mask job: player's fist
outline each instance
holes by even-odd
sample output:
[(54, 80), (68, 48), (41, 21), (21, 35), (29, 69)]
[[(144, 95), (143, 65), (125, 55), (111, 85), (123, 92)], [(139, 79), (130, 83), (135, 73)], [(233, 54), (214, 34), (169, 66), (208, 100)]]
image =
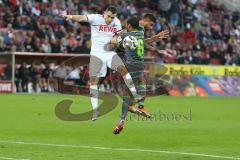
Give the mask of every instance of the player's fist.
[(59, 16), (63, 18), (67, 21), (71, 20), (73, 17), (74, 16), (70, 15), (60, 14)]

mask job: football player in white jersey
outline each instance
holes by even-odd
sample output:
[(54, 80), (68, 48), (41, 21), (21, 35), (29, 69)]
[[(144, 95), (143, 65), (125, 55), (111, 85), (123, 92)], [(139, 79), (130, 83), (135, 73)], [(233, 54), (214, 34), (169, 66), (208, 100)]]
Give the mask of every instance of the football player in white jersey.
[(90, 60), (89, 68), (90, 80), (90, 88), (91, 102), (93, 109), (93, 116), (92, 120), (96, 120), (98, 116), (98, 85), (97, 85), (100, 77), (105, 77), (107, 72), (107, 67), (119, 72), (122, 76), (126, 84), (136, 101), (142, 100), (142, 97), (138, 95), (130, 74), (129, 74), (120, 57), (116, 53), (115, 51), (111, 51), (107, 49), (108, 44), (111, 40), (114, 35), (121, 33), (122, 29), (120, 21), (117, 17), (117, 9), (113, 6), (109, 6), (104, 12), (103, 14), (75, 15), (59, 15), (64, 18), (68, 21), (69, 20), (73, 20), (79, 22), (85, 21), (90, 23), (91, 27), (91, 37), (92, 45), (90, 55), (91, 55)]

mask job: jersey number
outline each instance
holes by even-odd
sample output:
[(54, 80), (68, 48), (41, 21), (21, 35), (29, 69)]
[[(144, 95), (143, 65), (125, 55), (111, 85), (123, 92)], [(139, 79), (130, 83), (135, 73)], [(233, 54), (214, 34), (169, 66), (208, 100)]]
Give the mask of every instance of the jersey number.
[(144, 56), (144, 49), (143, 40), (142, 39), (138, 39), (137, 43), (138, 41), (137, 52), (137, 53), (140, 58), (143, 58)]

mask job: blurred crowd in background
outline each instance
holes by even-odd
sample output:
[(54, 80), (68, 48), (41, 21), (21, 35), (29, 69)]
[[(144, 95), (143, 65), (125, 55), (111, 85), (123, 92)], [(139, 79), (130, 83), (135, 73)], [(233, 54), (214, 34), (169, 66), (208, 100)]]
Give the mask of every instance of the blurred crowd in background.
[(140, 16), (146, 13), (152, 13), (157, 17), (157, 21), (152, 31), (147, 31), (145, 36), (151, 36), (164, 29), (170, 28), (171, 32), (171, 38), (152, 45), (155, 47), (161, 49), (171, 48), (177, 51), (176, 57), (165, 57), (150, 51), (146, 51), (145, 57), (159, 63), (199, 64), (205, 64), (240, 65), (240, 25), (239, 12), (229, 10), (223, 5), (218, 4), (216, 0), (68, 0), (62, 1), (40, 0), (0, 0), (0, 52), (6, 51), (29, 52), (60, 53), (89, 53), (91, 45), (90, 36), (90, 29), (88, 23), (67, 22), (58, 16), (60, 14), (81, 14), (102, 13), (104, 9), (110, 4), (114, 5), (118, 8), (119, 12), (118, 16), (124, 26), (128, 17), (135, 15)]

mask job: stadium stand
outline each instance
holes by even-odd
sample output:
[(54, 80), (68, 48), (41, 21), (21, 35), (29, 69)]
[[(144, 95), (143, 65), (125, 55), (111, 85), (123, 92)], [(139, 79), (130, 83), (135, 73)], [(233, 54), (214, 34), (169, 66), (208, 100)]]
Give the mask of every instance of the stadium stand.
[[(61, 13), (76, 14), (85, 14), (99, 12), (109, 4), (113, 4), (117, 6), (119, 10), (119, 16), (123, 24), (126, 19), (131, 15), (140, 15), (149, 12), (153, 13), (157, 16), (158, 20), (154, 27), (154, 31), (148, 35), (153, 34), (170, 25), (172, 32), (172, 36), (167, 40), (154, 45), (162, 50), (168, 46), (177, 50), (177, 56), (171, 59), (159, 55), (155, 55), (150, 52), (146, 54), (147, 57), (152, 56), (156, 62), (193, 64), (212, 64), (235, 65), (239, 65), (239, 59), (240, 51), (239, 47), (240, 39), (240, 29), (239, 12), (229, 10), (221, 3), (217, 3), (217, 1), (207, 0), (163, 0), (117, 1), (82, 1), (80, 0), (59, 2), (44, 0), (21, 1), (15, 0), (8, 1), (4, 0), (0, 4), (0, 51), (36, 52), (59, 53), (89, 53), (91, 43), (90, 41), (88, 24), (82, 23), (83, 24), (69, 22), (65, 22), (57, 15)], [(217, 56), (208, 55), (217, 47)]]
[(0, 52), (27, 52), (58, 53), (89, 54), (91, 45), (90, 36), (90, 29), (87, 23), (66, 22), (57, 15), (62, 14), (80, 14), (99, 13), (110, 4), (117, 6), (119, 13), (119, 18), (124, 26), (126, 19), (132, 15), (136, 15), (140, 16), (146, 13), (153, 13), (157, 18), (157, 22), (152, 31), (146, 31), (146, 36), (150, 36), (164, 29), (171, 29), (171, 35), (169, 39), (161, 41), (152, 46), (161, 50), (167, 48), (176, 50), (177, 54), (173, 57), (169, 57), (150, 51), (146, 51), (145, 55), (146, 59), (158, 63), (198, 64), (223, 65), (240, 65), (240, 24), (239, 11), (235, 11), (228, 8), (220, 2), (213, 0), (127, 0), (72, 0), (59, 1), (41, 0), (22, 1), (16, 0), (2, 0), (0, 3)]

